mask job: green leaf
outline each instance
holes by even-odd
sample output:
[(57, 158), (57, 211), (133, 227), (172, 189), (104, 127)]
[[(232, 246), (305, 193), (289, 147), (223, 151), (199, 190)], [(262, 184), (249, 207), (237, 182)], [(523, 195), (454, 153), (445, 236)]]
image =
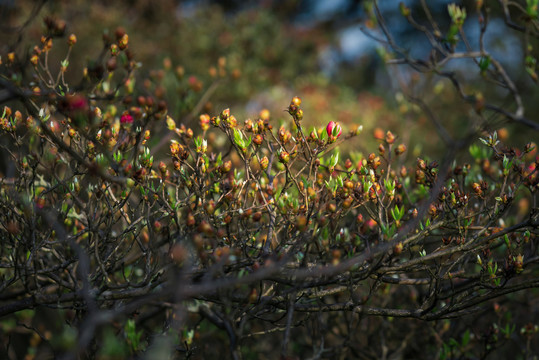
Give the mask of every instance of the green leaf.
[(484, 73), (487, 69), (489, 66), (491, 62), (491, 60), (490, 56), (487, 55), (487, 56), (481, 58), (479, 62), (479, 67), (481, 71), (481, 73)]
[(462, 347), (464, 347), (469, 343), (470, 339), (470, 331), (468, 328), (464, 333), (462, 339)]

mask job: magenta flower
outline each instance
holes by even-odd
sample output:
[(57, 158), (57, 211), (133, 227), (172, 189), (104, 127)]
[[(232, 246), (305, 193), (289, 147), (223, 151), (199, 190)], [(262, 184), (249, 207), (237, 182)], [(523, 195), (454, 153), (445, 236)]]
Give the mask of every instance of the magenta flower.
[(341, 134), (342, 133), (342, 129), (340, 125), (339, 124), (334, 122), (335, 121), (330, 121), (327, 126), (326, 129), (328, 136), (331, 140), (332, 136), (334, 139), (338, 138)]
[(133, 118), (129, 113), (125, 112), (121, 115), (120, 122), (122, 124), (129, 124), (133, 122)]

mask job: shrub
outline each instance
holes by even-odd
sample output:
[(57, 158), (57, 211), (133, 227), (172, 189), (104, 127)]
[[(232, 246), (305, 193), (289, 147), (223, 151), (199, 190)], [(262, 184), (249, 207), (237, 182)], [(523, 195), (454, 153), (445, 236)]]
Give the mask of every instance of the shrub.
[[(153, 94), (136, 86), (138, 64), (130, 51), (129, 35), (121, 30), (106, 40), (103, 52), (83, 70), (81, 82), (75, 86), (64, 81), (72, 51), (77, 51), (76, 35), (64, 36), (64, 22), (48, 17), (46, 32), (28, 56), (12, 52), (3, 57), (1, 85), (5, 104), (1, 118), (2, 148), (8, 159), (0, 187), (0, 244), (2, 334), (14, 338), (21, 323), (34, 334), (27, 338), (29, 355), (61, 355), (105, 358), (163, 354), (215, 357), (224, 349), (213, 342), (225, 340), (232, 358), (255, 357), (262, 351), (284, 356), (308, 352), (320, 357), (379, 355), (385, 347), (414, 356), (426, 356), (406, 343), (419, 340), (414, 337), (436, 338), (438, 348), (423, 351), (443, 357), (462, 355), (486, 356), (516, 330), (511, 317), (499, 315), (505, 305), (490, 301), (522, 290), (537, 291), (537, 157), (534, 143), (510, 148), (501, 143), (497, 130), (489, 131), (488, 110), (535, 129), (536, 125), (523, 117), (518, 94), (493, 58), (465, 50), (481, 69), (507, 86), (518, 106), (515, 113), (463, 92), (454, 74), (439, 69), (445, 62), (461, 56), (456, 49), (464, 14), (461, 8), (450, 6), (451, 24), (447, 38), (431, 38), (432, 44), (445, 57), (440, 64), (424, 64), (398, 50), (379, 12), (376, 20), (397, 53), (396, 61), (450, 78), (464, 101), (476, 110), (478, 125), (461, 138), (449, 136), (435, 118), (431, 118), (448, 148), (444, 159), (437, 161), (422, 153), (412, 165), (404, 159), (408, 145), (390, 131), (377, 129), (374, 134), (378, 146), (363, 154), (339, 152), (340, 144), (364, 141), (361, 125), (347, 127), (334, 121), (306, 128), (301, 98), (293, 97), (287, 108), (289, 122), (279, 126), (267, 109), (250, 119), (237, 119), (229, 108), (210, 115), (197, 108), (195, 126), (183, 125), (167, 111), (169, 106), (156, 87)], [(487, 305), (495, 310), (487, 314), (490, 327), (481, 334), (470, 325), (451, 325), (445, 319), (473, 317), (482, 327)], [(203, 99), (201, 83), (180, 77), (179, 84), (196, 99)], [(65, 58), (57, 65), (48, 60), (60, 42), (67, 44)], [(166, 155), (155, 150), (164, 142), (154, 134), (168, 128)], [(357, 345), (368, 344), (372, 335), (389, 334), (366, 350)], [(520, 331), (529, 340), (538, 329), (531, 324)], [(414, 321), (427, 320), (433, 324), (429, 333)], [(428, 106), (407, 93), (407, 100), (424, 109)], [(470, 157), (457, 162), (456, 154), (465, 147)], [(404, 15), (415, 25), (408, 8), (401, 8)]]

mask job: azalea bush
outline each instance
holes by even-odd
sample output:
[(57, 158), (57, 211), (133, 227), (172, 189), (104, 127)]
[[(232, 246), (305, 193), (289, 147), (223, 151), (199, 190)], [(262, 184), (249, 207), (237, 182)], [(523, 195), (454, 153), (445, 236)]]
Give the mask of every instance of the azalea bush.
[[(518, 350), (525, 356), (536, 350), (537, 317), (508, 311), (518, 302), (528, 307), (539, 286), (537, 240), (539, 225), (537, 151), (533, 141), (509, 147), (489, 117), (490, 112), (530, 130), (537, 124), (525, 118), (517, 89), (489, 54), (464, 50), (483, 72), (509, 91), (517, 107), (515, 112), (463, 91), (458, 78), (439, 67), (462, 55), (456, 51), (465, 11), (450, 5), (450, 38), (434, 37), (431, 42), (446, 58), (428, 67), (397, 47), (375, 2), (370, 13), (388, 39), (385, 60), (449, 78), (474, 116), (474, 123), (463, 135), (451, 134), (435, 116), (429, 117), (446, 146), (446, 156), (436, 160), (427, 154), (408, 156), (410, 145), (391, 129), (378, 128), (372, 134), (351, 121), (310, 122), (299, 95), (282, 104), (287, 120), (263, 107), (249, 118), (237, 118), (229, 107), (215, 111), (203, 105), (213, 90), (166, 62), (165, 71), (144, 82), (137, 74), (139, 67), (129, 35), (122, 28), (104, 37), (104, 47), (83, 69), (71, 69), (70, 58), (77, 50), (77, 35), (67, 33), (64, 20), (45, 18), (45, 31), (28, 53), (15, 50), (2, 55), (2, 107), (0, 146), (5, 157), (0, 182), (0, 308), (3, 357), (132, 358), (214, 358), (227, 353), (230, 358), (258, 358), (262, 352), (275, 356), (310, 356), (314, 358), (402, 356), (451, 358), (459, 356), (483, 358), (494, 351)], [(406, 91), (401, 102), (417, 113), (430, 107)], [(181, 90), (180, 102), (171, 104), (165, 88), (155, 84), (166, 80)], [(65, 80), (70, 70), (80, 75), (76, 83)], [(410, 10), (401, 6), (402, 14), (415, 25)], [(225, 71), (226, 61), (220, 59), (214, 69)], [(358, 147), (359, 143), (374, 144), (371, 148)]]

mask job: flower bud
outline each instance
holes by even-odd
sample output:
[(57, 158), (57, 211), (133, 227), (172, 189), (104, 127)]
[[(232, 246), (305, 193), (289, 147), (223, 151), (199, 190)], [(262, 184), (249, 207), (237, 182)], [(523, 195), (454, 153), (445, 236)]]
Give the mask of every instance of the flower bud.
[(111, 56), (115, 56), (118, 55), (119, 50), (117, 45), (116, 44), (112, 44), (110, 47), (111, 52)]
[(269, 161), (267, 157), (265, 155), (260, 161), (260, 165), (262, 169), (262, 170), (266, 170), (267, 169), (269, 165)]
[(387, 131), (385, 138), (385, 141), (389, 144), (393, 144), (395, 141), (395, 137), (392, 133), (391, 131)]
[(409, 8), (402, 2), (400, 2), (399, 5), (399, 9), (403, 17), (406, 17), (410, 16), (411, 12), (410, 8)]
[(332, 213), (336, 212), (337, 210), (336, 204), (332, 202), (329, 202), (326, 206), (327, 211), (328, 211)]
[(234, 115), (230, 115), (226, 121), (227, 126), (231, 128), (233, 128), (237, 127), (237, 120)]
[(253, 143), (257, 145), (258, 146), (260, 146), (262, 144), (263, 140), (263, 136), (259, 134), (256, 134), (253, 139)]
[(69, 34), (68, 40), (68, 44), (69, 46), (73, 46), (77, 42), (77, 38), (75, 34), (71, 34), (70, 36)]
[(299, 231), (303, 231), (307, 225), (307, 217), (304, 215), (300, 215), (296, 217), (296, 226)]
[(400, 170), (399, 173), (402, 178), (405, 178), (407, 175), (407, 170), (405, 166), (403, 165)]
[(279, 159), (281, 163), (287, 164), (289, 162), (290, 158), (290, 156), (288, 152), (286, 151), (281, 151), (279, 155)]
[(326, 128), (327, 134), (329, 138), (337, 138), (341, 135), (342, 131), (342, 130), (341, 126), (333, 121), (330, 121), (327, 126)]
[(345, 209), (349, 209), (351, 207), (353, 200), (351, 197), (347, 197), (342, 203), (342, 207)]
[(270, 113), (268, 109), (264, 109), (260, 111), (259, 116), (263, 121), (265, 121), (269, 120), (270, 116)]
[(120, 50), (124, 50), (126, 49), (128, 45), (128, 41), (129, 39), (127, 34), (124, 34), (118, 41), (118, 48), (119, 46)]
[(165, 174), (167, 170), (167, 167), (165, 163), (162, 160), (159, 164), (158, 168), (162, 175), (166, 175)]
[(398, 148), (395, 148), (395, 153), (396, 155), (400, 155), (406, 151), (406, 146), (403, 144), (401, 144), (396, 147)]
[(126, 110), (122, 115), (120, 119), (120, 123), (123, 124), (131, 124), (133, 122), (133, 118)]
[(373, 135), (375, 139), (379, 140), (383, 140), (384, 138), (384, 133), (382, 129), (378, 128), (377, 127), (374, 131)]
[(302, 109), (298, 109), (296, 113), (296, 116), (297, 120), (302, 120), (303, 118), (303, 114), (304, 114)]
[(226, 121), (230, 116), (230, 109), (228, 108), (226, 109), (225, 109), (221, 112), (219, 116), (221, 120)]
[(36, 56), (35, 54), (31, 56), (30, 61), (33, 66), (37, 66), (39, 62), (39, 58), (37, 54)]
[(254, 131), (253, 130), (253, 121), (250, 119), (246, 119), (244, 123), (244, 130), (248, 132)]
[(299, 97), (296, 96), (292, 99), (291, 104), (292, 104), (296, 106), (297, 107), (299, 107), (300, 106), (302, 101), (301, 100)]
[(210, 116), (207, 114), (202, 114), (201, 116), (200, 114), (199, 120), (200, 126), (203, 131), (207, 131), (209, 128), (210, 120)]
[(224, 173), (228, 173), (231, 170), (232, 166), (232, 162), (229, 160), (225, 162), (220, 166), (220, 172), (224, 174)]
[(522, 272), (523, 270), (523, 256), (520, 254), (514, 258), (513, 264), (515, 269), (515, 272), (518, 274)]

